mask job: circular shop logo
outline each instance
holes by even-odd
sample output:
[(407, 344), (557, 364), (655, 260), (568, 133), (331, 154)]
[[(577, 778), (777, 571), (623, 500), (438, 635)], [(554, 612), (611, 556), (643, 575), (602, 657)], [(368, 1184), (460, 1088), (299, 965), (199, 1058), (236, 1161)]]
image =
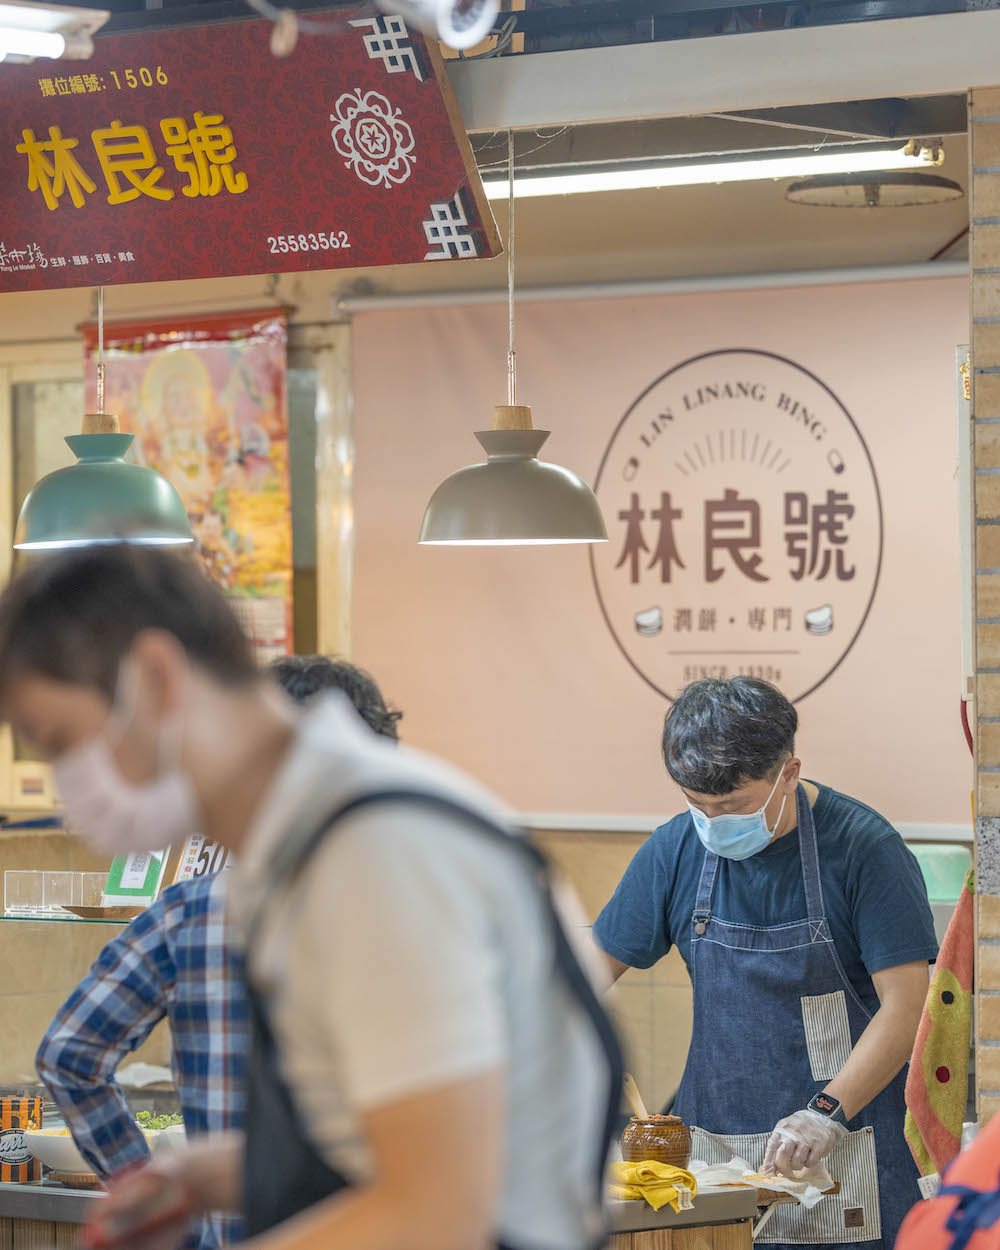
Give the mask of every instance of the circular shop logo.
[(774, 682), (795, 702), (811, 693), (832, 674), (855, 643), (871, 608), (881, 568), (883, 525), (880, 492), (870, 452), (851, 415), (829, 387), (805, 368), (774, 353), (732, 348), (695, 356), (663, 374), (638, 397), (618, 424), (602, 460), (595, 487), (612, 541), (590, 552), (592, 574), (604, 618), (623, 656), (650, 686), (671, 701), (688, 682), (704, 677), (758, 676)]

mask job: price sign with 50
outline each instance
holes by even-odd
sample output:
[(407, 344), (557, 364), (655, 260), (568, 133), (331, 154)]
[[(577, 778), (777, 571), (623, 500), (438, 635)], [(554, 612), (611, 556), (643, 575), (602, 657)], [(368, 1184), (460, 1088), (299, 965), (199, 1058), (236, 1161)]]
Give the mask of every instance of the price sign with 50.
[(226, 870), (233, 864), (227, 849), (220, 844), (206, 840), (202, 834), (192, 834), (183, 848), (174, 879), (175, 882), (188, 881)]

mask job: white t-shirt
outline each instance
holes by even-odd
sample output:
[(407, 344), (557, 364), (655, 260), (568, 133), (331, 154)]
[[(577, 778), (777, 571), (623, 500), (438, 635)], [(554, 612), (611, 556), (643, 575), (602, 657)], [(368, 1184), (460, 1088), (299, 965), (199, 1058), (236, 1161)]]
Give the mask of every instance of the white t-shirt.
[[(503, 1066), (507, 1084), (506, 1162), (497, 1236), (512, 1246), (575, 1250), (593, 1240), (600, 1223), (594, 1204), (594, 1171), (607, 1094), (607, 1074), (593, 1028), (553, 967), (551, 935), (527, 862), (464, 819), (436, 809), (393, 803), (370, 805), (344, 818), (317, 851), (294, 886), (269, 893), (268, 861), (293, 825), (319, 824), (349, 797), (371, 789), (407, 787), (442, 792), (503, 822), (510, 815), (469, 779), (436, 760), (373, 734), (339, 693), (311, 707), (239, 858), (229, 894), (236, 924), (254, 924), (251, 954), (253, 981), (269, 996), (271, 1019), (286, 1081), (313, 1140), (328, 1163), (362, 1184), (371, 1166), (359, 1129), (359, 1113)], [(608, 978), (586, 935), (577, 901), (561, 886), (558, 901), (569, 935), (600, 993)]]

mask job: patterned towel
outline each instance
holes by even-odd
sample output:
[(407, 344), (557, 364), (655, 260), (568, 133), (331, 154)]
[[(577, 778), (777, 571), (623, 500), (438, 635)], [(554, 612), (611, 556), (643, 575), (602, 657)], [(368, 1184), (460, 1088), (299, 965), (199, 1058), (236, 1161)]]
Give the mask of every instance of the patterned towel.
[(944, 939), (917, 1034), (905, 1090), (907, 1109), (904, 1134), (920, 1172), (924, 1175), (941, 1174), (960, 1150), (962, 1128), (968, 1097), (968, 1072), (972, 1022), (974, 951), (974, 870), (970, 870)]
[(697, 1190), (697, 1181), (692, 1173), (676, 1167), (655, 1161), (633, 1163), (611, 1162), (609, 1169), (610, 1190), (612, 1197), (628, 1200), (644, 1200), (656, 1211), (669, 1204), (675, 1212), (691, 1209)]

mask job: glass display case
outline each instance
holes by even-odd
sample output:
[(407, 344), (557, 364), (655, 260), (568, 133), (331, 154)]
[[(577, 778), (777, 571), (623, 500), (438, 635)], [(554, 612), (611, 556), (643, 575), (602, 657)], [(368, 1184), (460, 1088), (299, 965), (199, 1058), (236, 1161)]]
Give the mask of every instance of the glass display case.
[(82, 919), (71, 908), (100, 908), (108, 874), (100, 872), (78, 872), (63, 870), (31, 870), (15, 869), (3, 871), (3, 914), (5, 918), (24, 919)]

